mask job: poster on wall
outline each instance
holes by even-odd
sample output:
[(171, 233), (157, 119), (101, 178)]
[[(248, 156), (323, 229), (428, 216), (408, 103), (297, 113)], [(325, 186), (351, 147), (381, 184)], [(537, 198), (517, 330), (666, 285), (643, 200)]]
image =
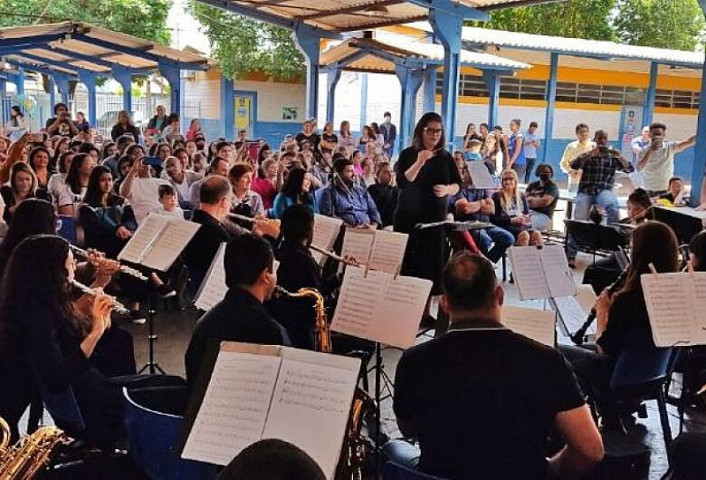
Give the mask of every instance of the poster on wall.
[(632, 156), (631, 144), (636, 135), (639, 135), (642, 127), (639, 123), (642, 119), (642, 106), (633, 106), (627, 105), (623, 107), (623, 111), (621, 116), (622, 120), (622, 124), (620, 130), (621, 151), (626, 158), (630, 159)]
[(289, 121), (296, 121), (298, 118), (298, 107), (290, 106), (283, 106), (282, 109), (282, 120)]
[(235, 95), (235, 126), (238, 131), (244, 129), (251, 133), (251, 107), (252, 97), (245, 95)]

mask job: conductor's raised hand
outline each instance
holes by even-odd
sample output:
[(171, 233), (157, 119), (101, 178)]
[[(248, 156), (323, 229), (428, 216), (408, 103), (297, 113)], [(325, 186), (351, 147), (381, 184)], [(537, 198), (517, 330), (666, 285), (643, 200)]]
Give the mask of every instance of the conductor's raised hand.
[(434, 156), (434, 152), (430, 150), (420, 150), (417, 157), (417, 162), (419, 162), (422, 166), (425, 165), (428, 160)]

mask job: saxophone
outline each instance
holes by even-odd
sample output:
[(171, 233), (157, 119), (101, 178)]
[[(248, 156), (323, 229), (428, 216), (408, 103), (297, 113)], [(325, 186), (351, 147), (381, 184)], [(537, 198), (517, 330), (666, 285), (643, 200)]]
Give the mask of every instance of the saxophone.
[[(347, 430), (340, 459), (336, 469), (335, 480), (361, 480), (363, 476), (363, 465), (365, 461), (365, 450), (361, 432), (364, 414), (370, 407), (375, 408), (375, 402), (364, 390), (358, 387), (355, 393), (349, 418)], [(320, 352), (327, 353), (332, 353), (332, 345), (330, 331), (323, 296), (315, 288), (301, 288), (296, 293), (292, 293), (277, 285), (276, 291), (283, 296), (291, 298), (309, 298), (314, 300), (314, 307), (316, 316), (315, 331), (315, 349)]]
[(0, 417), (0, 474), (0, 480), (30, 480), (47, 464), (53, 451), (58, 444), (64, 444), (70, 440), (60, 429), (50, 426), (43, 427), (17, 443), (13, 446), (8, 448), (10, 437), (10, 429), (6, 421)]

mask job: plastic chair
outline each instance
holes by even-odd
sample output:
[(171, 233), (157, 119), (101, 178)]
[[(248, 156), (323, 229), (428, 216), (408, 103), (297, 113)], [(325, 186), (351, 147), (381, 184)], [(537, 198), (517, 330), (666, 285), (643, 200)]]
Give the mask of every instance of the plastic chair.
[(660, 419), (665, 446), (669, 448), (672, 440), (672, 436), (666, 404), (667, 393), (672, 374), (675, 367), (679, 352), (678, 348), (650, 348), (645, 346), (645, 341), (641, 333), (630, 333), (626, 341), (626, 346), (617, 359), (610, 381), (609, 386), (616, 399), (619, 403), (626, 402), (641, 402), (645, 400), (657, 400)]
[(148, 408), (144, 403), (151, 404), (156, 397), (178, 398), (179, 394), (184, 394), (186, 387), (154, 387), (129, 392), (123, 388), (125, 408), (125, 423), (130, 452), (137, 462), (148, 474), (152, 480), (207, 480), (215, 478), (220, 468), (210, 464), (181, 459), (181, 454), (176, 449), (181, 430), (183, 417), (172, 413), (161, 412)]
[(426, 474), (421, 472), (398, 464), (393, 462), (388, 462), (384, 465), (383, 472), (383, 480), (446, 480), (441, 477)]

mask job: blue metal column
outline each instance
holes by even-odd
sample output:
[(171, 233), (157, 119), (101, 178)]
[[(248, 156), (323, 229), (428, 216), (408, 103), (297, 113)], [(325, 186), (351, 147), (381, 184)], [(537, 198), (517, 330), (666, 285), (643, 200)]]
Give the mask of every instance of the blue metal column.
[(9, 120), (9, 108), (7, 100), (7, 96), (6, 83), (7, 81), (5, 77), (0, 77), (0, 124), (3, 124)]
[(416, 104), (416, 98), (418, 91), (422, 84), (423, 80), (423, 71), (419, 70), (415, 70), (401, 65), (396, 65), (396, 73), (401, 86), (401, 100), (399, 138), (400, 146), (400, 150), (406, 148), (408, 141), (412, 134), (414, 127)]
[(318, 110), (319, 73), (320, 37), (297, 26), (294, 32), (295, 41), (299, 48), (307, 59), (307, 83), (306, 106), (306, 114), (307, 118), (317, 118)]
[(643, 111), (642, 126), (649, 125), (652, 121), (655, 107), (657, 83), (658, 78), (659, 64), (655, 62), (651, 62), (649, 84), (648, 88), (646, 92), (645, 103)]
[(548, 152), (549, 144), (552, 140), (553, 136), (553, 127), (555, 111), (559, 57), (559, 53), (552, 53), (550, 60), (550, 68), (549, 77), (547, 85), (546, 98), (547, 106), (546, 104), (544, 131), (545, 131), (544, 140), (542, 146), (542, 161), (546, 163), (548, 160)]
[(50, 102), (51, 106), (50, 109), (52, 113), (49, 115), (53, 116), (53, 109), (57, 102), (56, 101), (56, 84), (54, 80), (53, 76), (49, 75), (48, 77), (49, 81), (49, 88)]
[[(692, 167), (690, 204), (694, 207), (699, 205), (703, 199), (702, 196), (706, 187), (704, 184), (704, 175), (706, 167), (706, 108), (700, 108), (698, 116), (697, 133), (697, 139), (695, 147), (693, 169)], [(699, 104), (706, 106), (706, 61), (702, 70), (701, 86)]]
[(326, 116), (326, 122), (334, 123), (335, 105), (335, 95), (336, 87), (340, 79), (342, 71), (339, 69), (327, 72), (327, 93)]
[(499, 113), (500, 76), (499, 72), (493, 71), (483, 71), (483, 78), (489, 91), (488, 125), (491, 130), (496, 125), (497, 125)]
[(19, 68), (16, 77), (16, 81), (15, 81), (17, 93), (18, 96), (22, 96), (25, 95), (25, 90), (24, 86), (25, 80), (25, 75), (24, 70), (23, 68)]
[(225, 138), (231, 140), (235, 138), (235, 126), (234, 85), (232, 80), (221, 76), (221, 112), (220, 116), (221, 120), (220, 135)]
[(96, 112), (96, 76), (89, 73), (79, 73), (79, 79), (86, 87), (88, 94), (88, 106), (87, 119), (90, 125), (96, 126), (97, 117)]
[(435, 102), (437, 78), (437, 68), (428, 68), (424, 74), (424, 99), (423, 108), (425, 113), (435, 111)]
[(161, 76), (165, 78), (169, 82), (170, 88), (170, 113), (176, 113), (181, 117), (181, 92), (182, 88), (180, 74), (180, 68), (163, 62), (159, 62), (158, 70)]
[(447, 134), (447, 142), (453, 144), (456, 131), (456, 117), (459, 85), (461, 41), (463, 18), (441, 10), (430, 9), (429, 20), (436, 38), (440, 41), (444, 48), (444, 56), (443, 89), (441, 101), (441, 114)]
[(361, 84), (361, 90), (360, 113), (360, 129), (362, 133), (363, 126), (367, 124), (367, 108), (368, 86), (368, 73), (362, 73)]
[(132, 75), (129, 69), (118, 66), (112, 66), (112, 75), (115, 80), (120, 83), (123, 89), (123, 109), (131, 113), (132, 115)]
[(70, 101), (69, 95), (70, 91), (69, 84), (70, 77), (67, 75), (59, 73), (55, 73), (51, 76), (53, 76), (57, 87), (61, 95), (62, 102), (68, 106)]

